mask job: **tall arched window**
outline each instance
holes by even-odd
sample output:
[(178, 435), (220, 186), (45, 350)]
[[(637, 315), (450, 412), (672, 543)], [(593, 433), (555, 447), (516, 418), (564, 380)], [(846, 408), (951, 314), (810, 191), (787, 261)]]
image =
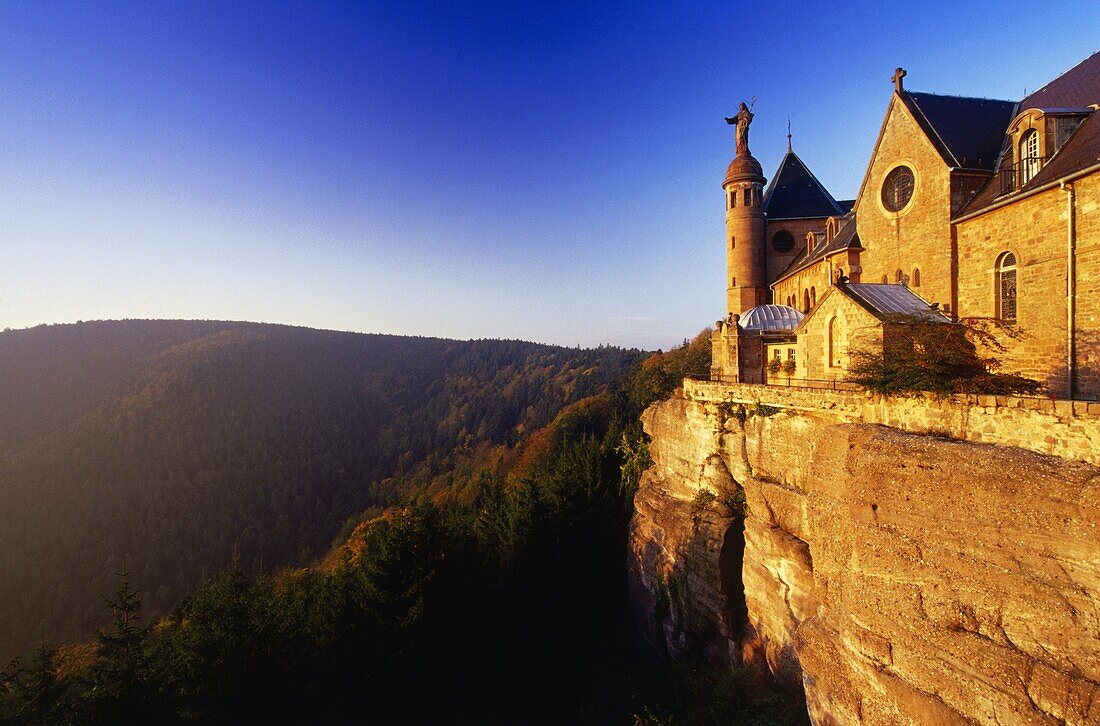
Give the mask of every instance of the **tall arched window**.
[(828, 365), (831, 367), (840, 366), (840, 361), (838, 360), (837, 319), (835, 316), (830, 319), (828, 327)]
[(1020, 185), (1026, 184), (1038, 173), (1041, 163), (1039, 156), (1039, 138), (1036, 129), (1031, 129), (1022, 135), (1019, 147), (1020, 171)]
[(899, 268), (895, 274), (895, 284), (902, 284), (903, 280), (903, 273)]
[(1005, 252), (999, 257), (996, 268), (997, 317), (1006, 323), (1015, 324), (1017, 319), (1017, 263), (1014, 254), (1010, 252)]
[(809, 290), (804, 290), (804, 299), (803, 312), (808, 313), (811, 307), (810, 300), (810, 294)]
[(811, 307), (816, 305), (816, 287), (811, 287), (810, 291), (810, 295)]
[(919, 268), (914, 268), (912, 275), (911, 281), (912, 287), (920, 287), (921, 283), (920, 273)]
[(882, 277), (882, 281), (881, 279), (882, 284), (887, 284), (888, 282), (888, 276), (884, 274)]

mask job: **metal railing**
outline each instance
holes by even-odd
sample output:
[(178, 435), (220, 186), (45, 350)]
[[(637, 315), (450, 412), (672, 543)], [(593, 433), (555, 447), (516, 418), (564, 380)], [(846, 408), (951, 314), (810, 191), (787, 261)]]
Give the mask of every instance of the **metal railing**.
[(1022, 186), (1035, 177), (1047, 161), (1048, 157), (1033, 156), (1022, 159), (1016, 163), (1004, 165), (999, 169), (1000, 193), (1006, 194)]
[(860, 391), (864, 389), (857, 384), (843, 380), (831, 379), (814, 379), (793, 377), (789, 378), (781, 375), (773, 376), (745, 376), (701, 373), (699, 374), (690, 374), (686, 377), (692, 380), (728, 384), (755, 385), (782, 388), (795, 388), (821, 390), (848, 391)]

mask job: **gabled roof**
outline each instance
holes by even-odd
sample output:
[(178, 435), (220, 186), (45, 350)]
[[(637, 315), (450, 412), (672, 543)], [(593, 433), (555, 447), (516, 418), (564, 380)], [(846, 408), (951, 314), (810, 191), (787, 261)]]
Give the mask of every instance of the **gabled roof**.
[(768, 220), (781, 219), (821, 218), (843, 214), (844, 211), (836, 201), (794, 152), (789, 148), (765, 193), (764, 200), (764, 210)]
[[(1100, 103), (1100, 53), (1099, 51), (1025, 98), (1018, 106), (1020, 112), (1035, 108), (1044, 109), (1077, 109)], [(1028, 183), (1015, 192), (1015, 196), (1066, 177), (1100, 163), (1100, 113), (1094, 111), (1091, 116), (1084, 120), (1071, 137)], [(959, 217), (977, 213), (999, 201), (1001, 186), (996, 174), (982, 187), (961, 212)], [(1003, 145), (1008, 128), (1007, 122), (1000, 136)]]
[(998, 162), (1005, 130), (1015, 113), (1016, 103), (1009, 101), (932, 94), (902, 91), (901, 98), (950, 167), (992, 171)]
[(817, 244), (812, 251), (804, 247), (772, 284), (773, 285), (800, 271), (810, 267), (831, 255), (849, 249), (861, 249), (862, 247), (856, 230), (855, 215), (849, 213), (840, 219), (837, 233), (831, 242)]
[(903, 285), (895, 284), (852, 283), (840, 281), (828, 288), (818, 301), (817, 305), (803, 318), (796, 331), (801, 331), (815, 315), (830, 294), (841, 294), (852, 300), (877, 319), (884, 322), (905, 318), (927, 322), (952, 323), (949, 318), (922, 298)]

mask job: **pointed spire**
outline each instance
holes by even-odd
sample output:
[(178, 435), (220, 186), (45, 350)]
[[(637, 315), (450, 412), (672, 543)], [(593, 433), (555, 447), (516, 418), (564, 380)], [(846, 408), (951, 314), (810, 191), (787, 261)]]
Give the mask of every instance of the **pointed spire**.
[(789, 115), (788, 118), (788, 128), (787, 141), (788, 139), (787, 150), (789, 154), (793, 151), (791, 138), (792, 140), (791, 127), (791, 120)]

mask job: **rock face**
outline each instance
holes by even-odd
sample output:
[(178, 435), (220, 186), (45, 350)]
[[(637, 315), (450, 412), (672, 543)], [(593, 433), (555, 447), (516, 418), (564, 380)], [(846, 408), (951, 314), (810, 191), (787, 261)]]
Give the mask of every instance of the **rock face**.
[(814, 723), (1100, 723), (1100, 468), (1012, 447), (964, 442), (831, 418), (828, 413), (787, 412), (760, 406), (699, 402), (676, 397), (649, 408), (644, 417), (653, 462), (637, 494), (631, 532), (631, 579), (637, 617), (653, 649), (674, 658), (694, 651), (718, 662), (765, 664), (780, 682), (803, 688)]

